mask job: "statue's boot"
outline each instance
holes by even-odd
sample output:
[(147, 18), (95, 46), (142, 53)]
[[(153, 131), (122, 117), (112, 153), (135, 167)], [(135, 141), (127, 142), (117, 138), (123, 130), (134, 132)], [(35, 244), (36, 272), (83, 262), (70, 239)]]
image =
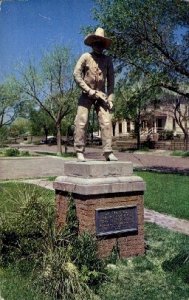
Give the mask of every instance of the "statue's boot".
[(107, 162), (108, 161), (118, 161), (117, 157), (111, 152), (106, 152), (105, 151), (104, 156)]
[(81, 162), (85, 162), (86, 160), (83, 153), (81, 152), (77, 152), (77, 161)]

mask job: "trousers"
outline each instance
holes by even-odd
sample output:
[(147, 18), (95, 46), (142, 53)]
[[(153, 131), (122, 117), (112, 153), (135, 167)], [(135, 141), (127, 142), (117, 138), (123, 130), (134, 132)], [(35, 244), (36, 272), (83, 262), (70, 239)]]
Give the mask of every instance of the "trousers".
[(86, 133), (88, 124), (88, 118), (90, 110), (92, 105), (94, 105), (98, 118), (99, 124), (101, 129), (101, 133), (103, 152), (112, 152), (112, 117), (109, 111), (103, 102), (104, 101), (98, 100), (94, 100), (88, 97), (88, 95), (83, 93), (79, 99), (78, 105), (77, 112), (74, 123), (75, 127), (74, 134), (74, 143), (75, 151), (78, 152), (84, 152), (85, 150)]

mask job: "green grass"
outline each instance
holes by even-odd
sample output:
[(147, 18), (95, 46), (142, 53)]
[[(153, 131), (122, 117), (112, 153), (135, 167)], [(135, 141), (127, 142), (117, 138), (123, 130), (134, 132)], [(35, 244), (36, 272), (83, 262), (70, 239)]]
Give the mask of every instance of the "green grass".
[(0, 295), (6, 300), (50, 300), (50, 298), (45, 295), (39, 294), (39, 292), (36, 292), (34, 287), (32, 287), (32, 283), (30, 282), (31, 278), (31, 274), (26, 272), (23, 275), (20, 271), (16, 266), (12, 265), (7, 268), (0, 268)]
[[(145, 224), (146, 255), (118, 261), (116, 264), (116, 269), (109, 268), (109, 281), (103, 283), (100, 287), (99, 293), (102, 300), (157, 300), (161, 299), (170, 300), (188, 300), (189, 290), (189, 237), (181, 234), (175, 233), (152, 224)], [(56, 300), (44, 295), (38, 293), (33, 283), (33, 277), (31, 277), (31, 263), (26, 264), (26, 261), (20, 261), (19, 266), (12, 263), (6, 267), (1, 265), (0, 270), (0, 292), (2, 297), (6, 300)], [(38, 189), (43, 198), (53, 203), (54, 199), (54, 192), (28, 184), (11, 182), (0, 183), (0, 197), (1, 211), (8, 212), (17, 211), (23, 203), (19, 201), (24, 193), (31, 195), (33, 189)], [(165, 184), (177, 182), (177, 192), (179, 187), (180, 191), (184, 190), (185, 183), (187, 189), (189, 177), (184, 176), (161, 174), (146, 172), (137, 172), (147, 181), (148, 186), (151, 179), (153, 188), (147, 186), (148, 194), (151, 190), (154, 198), (158, 192), (155, 188), (158, 184), (158, 190), (163, 196)], [(145, 198), (148, 195), (146, 191)]]
[(0, 149), (0, 157), (21, 157), (25, 156), (23, 157), (34, 156), (30, 154), (29, 151), (20, 150), (13, 148), (7, 148), (3, 149)]
[(146, 255), (118, 261), (115, 267), (109, 270), (111, 281), (103, 284), (100, 289), (100, 295), (102, 300), (171, 300), (189, 300), (189, 258), (189, 249), (189, 237), (181, 234), (171, 232), (171, 231), (163, 229), (153, 224), (146, 224), (145, 229), (145, 236), (148, 248)]
[[(44, 296), (35, 290), (37, 289), (33, 285), (33, 273), (31, 272), (33, 269), (33, 264), (31, 264), (31, 260), (24, 259), (18, 262), (9, 262), (8, 264), (4, 264), (2, 257), (0, 257), (0, 295), (6, 300), (46, 300), (51, 299), (46, 295)], [(54, 192), (46, 189), (29, 184), (25, 183), (12, 182), (5, 182), (0, 184), (0, 208), (1, 216), (6, 218), (9, 225), (10, 231), (12, 230), (11, 224), (16, 226), (16, 220), (19, 216), (19, 212), (24, 206), (26, 201), (30, 199), (27, 197), (33, 197), (37, 194), (44, 199), (47, 204), (54, 204)], [(4, 218), (0, 218), (0, 238), (2, 233), (4, 229), (4, 223), (1, 222)], [(24, 226), (29, 226), (25, 224), (21, 225), (24, 231)], [(29, 243), (32, 242), (28, 240), (29, 247), (33, 246)], [(1, 249), (1, 238), (0, 240), (0, 251)], [(37, 220), (38, 222), (41, 220)]]
[(178, 156), (185, 157), (189, 157), (189, 151), (186, 151), (176, 150), (172, 152), (171, 155), (172, 156)]
[(0, 208), (1, 212), (6, 212), (6, 213), (19, 210), (19, 209), (23, 203), (23, 199), (27, 199), (28, 194), (32, 195), (34, 192), (38, 192), (43, 195), (44, 198), (53, 203), (54, 201), (55, 196), (54, 195), (54, 191), (35, 186), (36, 185), (26, 183), (22, 183), (11, 181), (12, 182), (4, 181), (6, 182), (0, 183)]
[[(188, 300), (189, 290), (189, 274), (188, 276), (189, 264), (189, 237), (184, 235), (172, 232), (161, 228), (153, 224), (146, 224), (145, 229), (145, 238), (147, 245), (147, 250), (144, 256), (130, 258), (128, 259), (117, 261), (116, 265), (116, 269), (109, 268), (109, 280), (100, 286), (99, 294), (101, 300), (158, 300), (162, 299), (169, 300)], [(26, 265), (23, 266), (25, 272), (21, 272), (16, 266), (12, 265), (7, 268), (0, 268), (0, 285), (1, 295), (4, 299), (13, 300), (56, 300), (43, 295), (36, 293), (31, 281), (31, 273), (27, 269)]]
[(146, 191), (144, 195), (144, 206), (147, 208), (152, 209), (156, 211), (172, 215), (178, 218), (183, 218), (189, 220), (189, 176), (180, 175), (176, 174), (163, 174), (161, 173), (137, 171), (136, 173), (143, 178), (146, 183)]

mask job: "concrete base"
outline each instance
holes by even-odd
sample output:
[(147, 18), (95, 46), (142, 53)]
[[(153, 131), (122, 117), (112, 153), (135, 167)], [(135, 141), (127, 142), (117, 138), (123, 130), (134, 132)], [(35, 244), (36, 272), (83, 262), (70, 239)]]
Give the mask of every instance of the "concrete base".
[[(80, 233), (86, 231), (96, 235), (98, 244), (99, 257), (106, 257), (110, 255), (114, 246), (119, 248), (120, 257), (125, 257), (142, 254), (144, 253), (144, 218), (143, 195), (145, 188), (145, 182), (139, 177), (133, 175), (133, 170), (132, 163), (128, 162), (120, 162), (89, 161), (85, 162), (69, 162), (65, 163), (64, 171), (64, 175), (57, 178), (53, 184), (56, 194), (57, 216), (58, 227), (65, 226), (69, 195), (71, 192), (76, 204), (76, 209), (79, 222), (79, 229)], [(99, 211), (103, 216), (100, 221), (102, 226), (102, 232), (103, 236), (99, 236), (98, 232), (99, 228)], [(133, 221), (133, 217), (129, 215), (129, 210), (131, 206), (136, 212), (136, 220)], [(131, 221), (135, 223), (135, 230), (127, 223)], [(107, 234), (107, 228), (112, 229)]]

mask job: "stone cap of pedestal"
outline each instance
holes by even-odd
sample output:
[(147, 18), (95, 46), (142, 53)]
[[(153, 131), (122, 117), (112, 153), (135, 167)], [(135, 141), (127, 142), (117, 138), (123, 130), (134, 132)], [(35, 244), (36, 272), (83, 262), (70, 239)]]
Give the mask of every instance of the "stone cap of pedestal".
[(119, 176), (103, 178), (88, 178), (65, 176), (57, 177), (53, 184), (53, 186), (56, 190), (73, 193), (81, 195), (87, 195), (110, 194), (115, 193), (136, 192), (144, 192), (145, 188), (145, 183), (141, 177), (137, 176)]
[(74, 177), (91, 178), (102, 178), (120, 176), (129, 176), (133, 174), (133, 166), (132, 162), (125, 162), (117, 161), (113, 162), (99, 161), (88, 161), (84, 162), (65, 162), (64, 167), (64, 171), (63, 175), (68, 176)]

